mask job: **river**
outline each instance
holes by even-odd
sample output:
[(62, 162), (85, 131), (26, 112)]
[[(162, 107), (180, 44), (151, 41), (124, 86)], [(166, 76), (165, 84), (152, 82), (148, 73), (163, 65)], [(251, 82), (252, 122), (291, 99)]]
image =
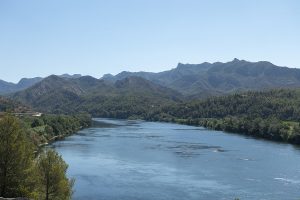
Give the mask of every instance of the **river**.
[(296, 146), (255, 139), (245, 136), (209, 130), (199, 127), (166, 123), (138, 121), (105, 119), (95, 119), (99, 123), (94, 127), (85, 129), (52, 145), (69, 165), (68, 176), (76, 179), (73, 199), (78, 200), (88, 199), (93, 200), (235, 200), (238, 196), (241, 200), (300, 200), (300, 151)]

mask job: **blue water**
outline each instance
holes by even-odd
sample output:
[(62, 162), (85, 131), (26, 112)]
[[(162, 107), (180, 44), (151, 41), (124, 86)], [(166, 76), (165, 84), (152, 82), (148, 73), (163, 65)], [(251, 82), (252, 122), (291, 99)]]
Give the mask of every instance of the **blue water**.
[(53, 144), (54, 148), (60, 153), (69, 165), (68, 176), (76, 179), (73, 199), (126, 200), (223, 200), (232, 200), (237, 197), (243, 200), (300, 200), (300, 150), (291, 145), (259, 140), (243, 136), (208, 130), (203, 128), (176, 124), (120, 120), (94, 119), (105, 123), (81, 131), (74, 135)]

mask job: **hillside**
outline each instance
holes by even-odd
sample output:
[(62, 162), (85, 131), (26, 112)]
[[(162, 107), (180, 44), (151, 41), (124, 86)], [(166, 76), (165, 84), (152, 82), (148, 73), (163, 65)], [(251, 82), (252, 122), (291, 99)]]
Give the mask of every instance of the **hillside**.
[(78, 78), (68, 79), (52, 75), (31, 87), (23, 91), (18, 92), (12, 95), (13, 98), (40, 111), (50, 113), (65, 113), (88, 112), (96, 116), (106, 116), (106, 110), (115, 111), (117, 115), (122, 115), (124, 118), (144, 112), (148, 109), (177, 101), (180, 101), (182, 95), (177, 92), (154, 83), (139, 77), (129, 77), (119, 81), (112, 83), (94, 78), (89, 76), (83, 76)]
[[(0, 80), (0, 94), (5, 95), (27, 89), (28, 88), (43, 80), (45, 78), (40, 77), (36, 77), (34, 78), (23, 78), (17, 83), (5, 82), (7, 81)], [(65, 79), (73, 79), (80, 78), (81, 76), (80, 74), (76, 74), (72, 75), (68, 74), (63, 74), (58, 76), (61, 77)]]
[(74, 100), (78, 100), (78, 95), (82, 94), (83, 90), (76, 84), (72, 84), (71, 81), (64, 79), (54, 75), (51, 75), (40, 82), (29, 88), (23, 91), (18, 92), (12, 96), (14, 98), (25, 104), (41, 110), (46, 111), (42, 108), (48, 108), (54, 109), (63, 102), (66, 104), (70, 101)]
[(131, 76), (138, 76), (162, 85), (166, 87), (171, 88), (187, 96), (195, 98), (227, 94), (237, 91), (256, 90), (278, 88), (291, 88), (300, 86), (300, 69), (296, 69), (276, 66), (269, 62), (264, 61), (256, 62), (251, 62), (235, 59), (233, 61), (225, 63), (218, 62), (214, 63), (190, 64), (183, 64), (179, 63), (177, 67), (171, 70), (157, 73), (145, 72), (122, 72), (116, 76), (108, 75), (103, 76), (102, 79), (114, 82)]
[(43, 79), (39, 77), (35, 77), (37, 78), (24, 78), (20, 80), (17, 84), (8, 82), (1, 80), (0, 81), (0, 94), (5, 94), (20, 91), (25, 89), (37, 83)]
[(187, 124), (204, 126), (213, 129), (250, 135), (275, 140), (293, 143), (300, 144), (300, 128), (299, 124), (300, 120), (300, 89), (275, 89), (267, 91), (239, 93), (220, 97), (212, 97), (205, 100), (196, 100), (189, 102), (179, 103), (167, 106), (149, 113), (145, 113), (142, 117), (149, 120), (169, 121)]
[(0, 113), (5, 112), (24, 113), (22, 112), (24, 112), (31, 111), (29, 110), (31, 109), (24, 105), (19, 102), (9, 99), (5, 97), (0, 96)]

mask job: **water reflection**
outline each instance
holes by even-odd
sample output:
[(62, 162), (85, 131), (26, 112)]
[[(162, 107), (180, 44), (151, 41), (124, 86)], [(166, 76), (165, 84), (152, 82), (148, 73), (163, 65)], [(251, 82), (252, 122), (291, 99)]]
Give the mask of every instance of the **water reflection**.
[(104, 119), (98, 119), (93, 128), (83, 130), (65, 140), (54, 143), (53, 147), (57, 149), (70, 166), (69, 175), (76, 178), (74, 199), (91, 199), (154, 200), (197, 200), (201, 199), (210, 200), (220, 199), (229, 200), (239, 196), (242, 200), (263, 199), (281, 200), (286, 199), (297, 199), (300, 195), (299, 191), (300, 185), (300, 159), (299, 150), (291, 145), (268, 142), (238, 135), (208, 130), (202, 128), (174, 124)]

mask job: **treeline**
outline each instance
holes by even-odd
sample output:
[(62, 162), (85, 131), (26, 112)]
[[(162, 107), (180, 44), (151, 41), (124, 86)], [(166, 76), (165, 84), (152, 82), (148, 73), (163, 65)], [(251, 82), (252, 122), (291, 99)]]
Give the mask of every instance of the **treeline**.
[(264, 119), (260, 118), (254, 118), (254, 119), (246, 117), (238, 117), (230, 116), (223, 118), (219, 119), (211, 118), (187, 119), (175, 119), (174, 122), (191, 125), (200, 126), (216, 130), (220, 130), (228, 132), (244, 134), (276, 141), (282, 141), (295, 144), (300, 144), (300, 127), (298, 122), (281, 121), (275, 118), (268, 118)]
[(298, 121), (300, 120), (300, 90), (284, 89), (256, 92), (249, 92), (219, 97), (214, 97), (204, 100), (198, 100), (181, 104), (173, 105), (168, 107), (164, 107), (160, 112), (174, 116), (182, 116), (185, 118), (223, 118), (229, 116), (234, 116), (241, 117), (246, 116), (252, 119), (257, 118), (267, 118), (274, 117), (281, 120)]
[(67, 115), (56, 115), (44, 114), (40, 117), (32, 117), (26, 116), (20, 118), (23, 126), (26, 133), (31, 139), (36, 146), (64, 137), (73, 133), (83, 128), (90, 126), (92, 122), (91, 116), (87, 114)]
[(300, 144), (300, 130), (299, 126), (300, 116), (300, 89), (277, 89), (275, 90), (256, 92), (249, 92), (220, 97), (211, 98), (204, 100), (200, 100), (179, 104), (174, 104), (152, 112), (143, 114), (144, 119), (156, 121), (166, 121), (175, 122), (193, 125), (197, 125), (219, 130), (244, 134), (260, 137), (272, 140), (282, 141), (291, 143)]
[(287, 142), (291, 143), (300, 144), (300, 133), (299, 129), (300, 115), (300, 89), (275, 89), (267, 91), (254, 91), (234, 94), (226, 96), (207, 98), (209, 99), (188, 101), (183, 103), (162, 103), (159, 105), (151, 105), (150, 101), (134, 101), (126, 100), (119, 102), (113, 102), (106, 104), (102, 104), (100, 109), (96, 112), (92, 112), (93, 115), (103, 117), (126, 118), (136, 118), (154, 121), (159, 121), (174, 122), (207, 127), (213, 129), (250, 135), (267, 139)]

